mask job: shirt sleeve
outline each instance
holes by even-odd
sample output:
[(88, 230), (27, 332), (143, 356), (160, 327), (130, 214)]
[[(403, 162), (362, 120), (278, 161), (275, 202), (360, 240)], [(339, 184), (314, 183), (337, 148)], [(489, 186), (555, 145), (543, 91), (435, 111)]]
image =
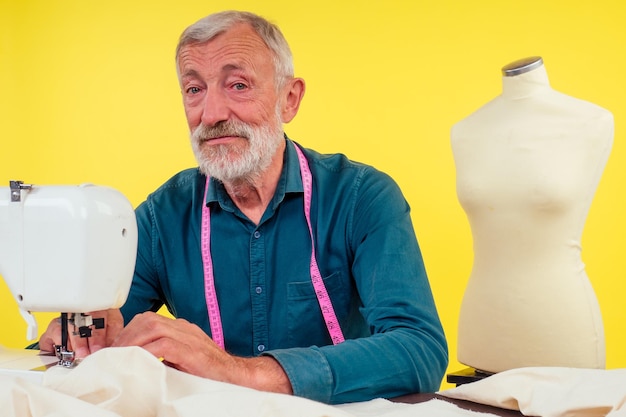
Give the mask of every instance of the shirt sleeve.
[(121, 310), (126, 325), (136, 314), (148, 311), (157, 311), (163, 304), (163, 299), (158, 282), (158, 275), (155, 267), (153, 254), (156, 246), (153, 241), (154, 220), (153, 219), (150, 200), (146, 200), (136, 210), (136, 214), (138, 229), (138, 242), (137, 255), (134, 276), (127, 300)]
[(410, 209), (397, 184), (385, 174), (368, 167), (364, 169), (355, 189), (356, 195), (352, 220), (349, 226), (351, 243), (355, 255), (351, 270), (362, 303), (360, 311), (370, 329), (371, 336), (348, 340), (335, 346), (285, 349), (266, 352), (280, 363), (291, 381), (294, 394), (327, 403), (343, 403), (368, 400), (377, 397), (390, 398), (415, 392), (432, 392), (438, 390), (448, 362), (447, 345), (432, 294), (410, 216)]

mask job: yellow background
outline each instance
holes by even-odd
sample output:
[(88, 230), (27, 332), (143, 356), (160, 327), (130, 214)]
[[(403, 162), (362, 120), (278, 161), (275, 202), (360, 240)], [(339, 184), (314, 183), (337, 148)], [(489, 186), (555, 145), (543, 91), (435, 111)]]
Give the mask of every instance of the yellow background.
[[(456, 353), (458, 311), (472, 263), (472, 242), (467, 220), (456, 198), (454, 165), (449, 142), (450, 127), (501, 92), (500, 67), (514, 60), (532, 55), (543, 56), (553, 88), (612, 110), (616, 125), (614, 146), (587, 221), (583, 241), (583, 258), (602, 309), (606, 332), (608, 368), (626, 367), (626, 262), (624, 238), (626, 231), (624, 182), (626, 174), (625, 124), (626, 2), (620, 1), (480, 0), (292, 1), (183, 0), (171, 1), (0, 0), (0, 185), (7, 186), (10, 178), (37, 184), (70, 184), (89, 182), (112, 186), (124, 192), (135, 206), (174, 172), (193, 165), (175, 72), (173, 53), (179, 33), (189, 24), (207, 14), (227, 8), (246, 9), (263, 15), (280, 25), (294, 52), (297, 75), (306, 79), (308, 88), (298, 117), (286, 127), (287, 134), (304, 145), (325, 152), (341, 152), (386, 171), (398, 181), (412, 207), (414, 222), (450, 347), (450, 371), (459, 370)], [(4, 283), (0, 283), (1, 344), (14, 347), (25, 346), (25, 325)], [(51, 315), (39, 315), (42, 330)]]

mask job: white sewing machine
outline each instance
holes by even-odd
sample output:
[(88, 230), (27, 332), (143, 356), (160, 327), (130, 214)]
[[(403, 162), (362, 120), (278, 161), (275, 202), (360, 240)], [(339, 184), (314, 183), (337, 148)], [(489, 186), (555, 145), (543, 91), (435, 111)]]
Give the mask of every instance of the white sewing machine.
[(102, 327), (104, 323), (83, 313), (119, 307), (126, 301), (135, 265), (137, 241), (137, 226), (133, 207), (122, 194), (111, 188), (86, 184), (75, 186), (43, 186), (27, 185), (20, 181), (10, 181), (9, 187), (0, 187), (0, 274), (6, 282), (28, 326), (27, 339), (34, 340), (38, 337), (37, 323), (31, 312), (61, 312), (62, 344), (56, 347), (56, 356), (33, 350), (8, 349), (0, 345), (0, 374), (18, 374), (29, 379), (40, 380), (41, 370), (56, 363), (70, 367), (74, 364), (74, 354), (68, 348), (67, 340), (70, 331), (83, 337), (90, 337), (92, 329)]

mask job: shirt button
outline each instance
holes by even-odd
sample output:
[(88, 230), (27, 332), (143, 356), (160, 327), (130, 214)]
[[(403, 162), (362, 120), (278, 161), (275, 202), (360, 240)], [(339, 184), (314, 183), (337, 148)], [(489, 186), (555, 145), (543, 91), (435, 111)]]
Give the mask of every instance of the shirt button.
[(262, 287), (258, 286), (260, 287), (256, 287), (255, 289), (255, 291), (257, 294), (261, 294), (262, 292)]
[(257, 347), (257, 349), (259, 352), (263, 352), (265, 349), (265, 345), (261, 344), (260, 343)]
[(258, 231), (255, 231), (254, 233), (254, 237), (258, 239), (261, 235), (262, 234)]

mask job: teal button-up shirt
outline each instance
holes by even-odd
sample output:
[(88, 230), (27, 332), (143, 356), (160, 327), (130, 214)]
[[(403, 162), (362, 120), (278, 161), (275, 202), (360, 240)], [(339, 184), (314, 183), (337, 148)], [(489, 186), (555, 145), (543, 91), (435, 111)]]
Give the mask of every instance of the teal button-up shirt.
[[(287, 140), (283, 170), (274, 197), (258, 225), (250, 221), (234, 204), (219, 181), (211, 180), (207, 201), (211, 210), (211, 247), (217, 297), (221, 313), (226, 351), (239, 356), (271, 355), (283, 366), (297, 395), (328, 403), (342, 403), (437, 390), (448, 362), (446, 342), (435, 306), (410, 217), (410, 209), (399, 188), (389, 176), (369, 166), (349, 161), (343, 154), (324, 155), (303, 148), (313, 176), (311, 216), (317, 261), (346, 341), (333, 347), (310, 278), (311, 241), (303, 209), (303, 185), (293, 141)], [(157, 311), (164, 303), (173, 316), (186, 319), (211, 334), (205, 297), (200, 238), (201, 215), (206, 177), (196, 169), (188, 169), (175, 175), (147, 198), (136, 210), (139, 232), (139, 243), (136, 270), (128, 300), (121, 310), (127, 323), (138, 312)]]

